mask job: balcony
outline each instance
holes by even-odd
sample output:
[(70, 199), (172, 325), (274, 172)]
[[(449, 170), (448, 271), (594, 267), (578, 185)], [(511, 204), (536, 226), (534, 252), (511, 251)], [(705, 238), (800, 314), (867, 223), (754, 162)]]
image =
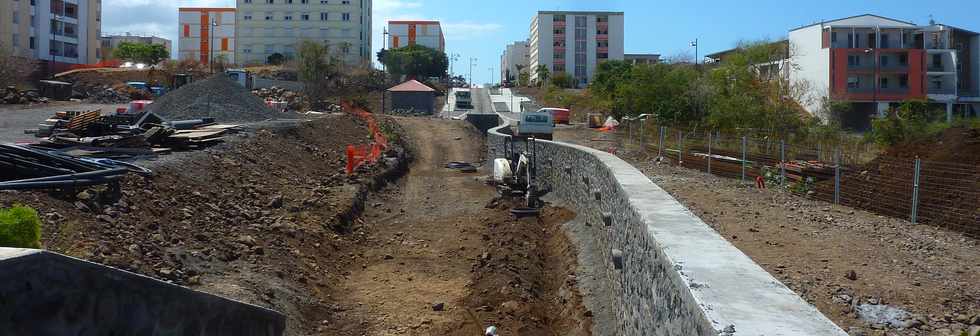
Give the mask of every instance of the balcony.
[(609, 49), (608, 47), (597, 47), (597, 53), (608, 53)]
[(564, 65), (565, 63), (565, 59), (563, 58), (557, 58), (553, 59), (553, 64), (560, 65)]
[(596, 25), (597, 29), (600, 29), (604, 30), (608, 29), (609, 23), (607, 22), (596, 22)]
[(562, 28), (566, 27), (566, 21), (554, 21), (553, 23), (553, 27), (556, 28)]
[(553, 37), (554, 40), (562, 41), (565, 40), (566, 36), (565, 34), (554, 34)]
[(597, 40), (602, 41), (608, 41), (609, 37), (609, 35), (607, 34), (597, 34), (596, 37)]
[(929, 88), (927, 91), (928, 94), (941, 95), (953, 95), (957, 94), (957, 93), (955, 88)]

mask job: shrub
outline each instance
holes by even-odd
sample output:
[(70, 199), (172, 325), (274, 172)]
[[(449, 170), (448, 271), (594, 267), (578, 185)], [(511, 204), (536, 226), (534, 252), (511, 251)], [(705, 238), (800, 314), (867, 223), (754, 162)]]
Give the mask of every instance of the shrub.
[(0, 246), (5, 247), (28, 248), (40, 248), (41, 222), (36, 211), (29, 207), (17, 205), (8, 209), (0, 209)]

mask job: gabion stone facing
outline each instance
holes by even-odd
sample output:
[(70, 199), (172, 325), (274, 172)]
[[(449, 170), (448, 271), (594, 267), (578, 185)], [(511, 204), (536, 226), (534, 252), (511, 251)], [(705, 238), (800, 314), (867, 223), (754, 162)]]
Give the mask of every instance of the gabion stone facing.
[(620, 270), (623, 268), (623, 253), (621, 250), (617, 249), (612, 249), (611, 252), (611, 256), (615, 269)]
[(601, 216), (602, 216), (602, 220), (606, 227), (613, 225), (612, 224), (612, 213), (608, 212), (603, 212)]

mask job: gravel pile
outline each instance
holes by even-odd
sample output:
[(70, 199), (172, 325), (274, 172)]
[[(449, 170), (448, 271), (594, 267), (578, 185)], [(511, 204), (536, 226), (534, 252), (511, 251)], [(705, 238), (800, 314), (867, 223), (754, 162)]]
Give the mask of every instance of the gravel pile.
[(148, 107), (149, 111), (171, 120), (195, 119), (205, 117), (212, 117), (219, 121), (260, 121), (280, 117), (259, 98), (224, 75), (218, 75), (210, 78), (192, 83), (161, 97)]

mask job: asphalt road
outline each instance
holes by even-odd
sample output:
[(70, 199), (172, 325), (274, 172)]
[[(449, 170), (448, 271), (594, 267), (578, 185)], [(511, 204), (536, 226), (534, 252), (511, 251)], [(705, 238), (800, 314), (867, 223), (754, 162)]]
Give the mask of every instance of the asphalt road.
[(57, 111), (74, 110), (84, 110), (101, 109), (105, 113), (115, 111), (116, 107), (122, 107), (126, 105), (89, 104), (71, 103), (55, 103), (46, 105), (38, 105), (25, 108), (24, 106), (6, 105), (0, 106), (0, 143), (9, 143), (21, 141), (37, 141), (38, 139), (34, 135), (24, 134), (24, 129), (36, 129), (40, 123), (54, 115)]

